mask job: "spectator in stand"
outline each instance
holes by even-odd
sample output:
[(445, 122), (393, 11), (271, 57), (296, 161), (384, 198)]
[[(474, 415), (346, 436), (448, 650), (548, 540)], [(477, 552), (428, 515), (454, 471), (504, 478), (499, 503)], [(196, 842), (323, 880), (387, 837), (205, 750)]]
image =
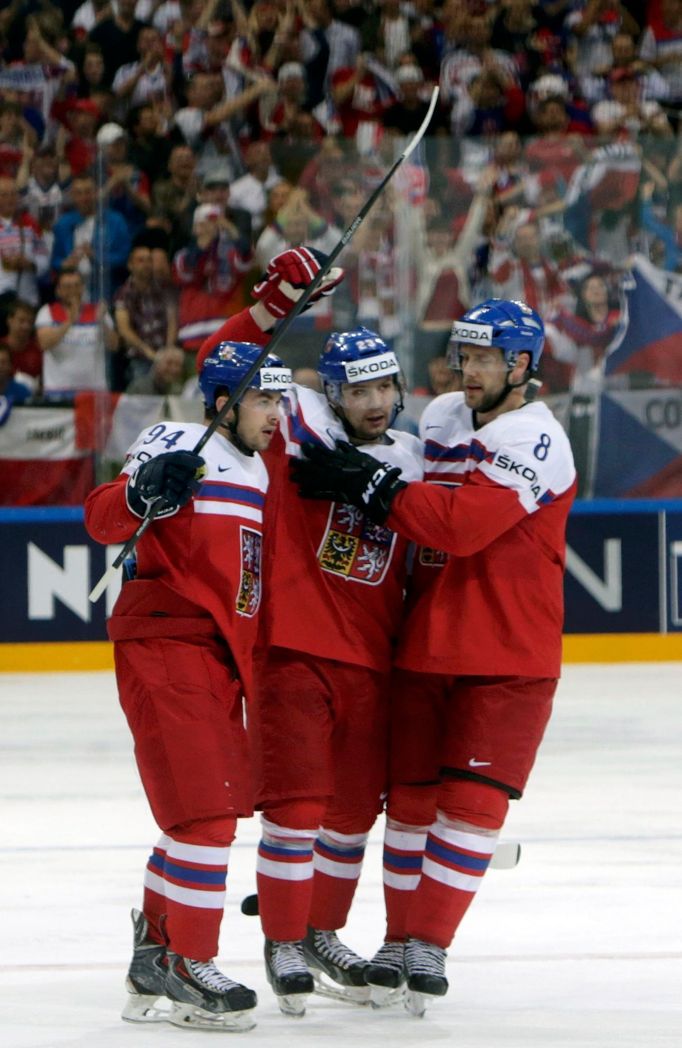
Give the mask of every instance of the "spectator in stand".
[(395, 70), (402, 56), (411, 49), (412, 19), (405, 14), (405, 5), (399, 0), (379, 0), (374, 9), (367, 17), (362, 27), (362, 40), (363, 50), (376, 55), (380, 62), (390, 69)]
[(247, 172), (230, 185), (230, 202), (233, 207), (242, 209), (250, 213), (252, 221), (252, 229), (255, 237), (263, 228), (265, 211), (267, 206), (267, 195), (270, 190), (281, 178), (273, 164), (270, 148), (266, 142), (252, 142), (245, 150), (244, 160)]
[(178, 317), (178, 340), (185, 351), (195, 353), (206, 338), (221, 326), (227, 316), (237, 312), (245, 305), (245, 280), (252, 264), (251, 244), (240, 236), (236, 228), (215, 204), (202, 204), (194, 212), (192, 237), (188, 245), (176, 253), (173, 260), (173, 279), (179, 290)]
[(130, 109), (126, 123), (129, 136), (128, 158), (131, 163), (146, 175), (151, 186), (167, 172), (171, 145), (164, 131), (165, 119), (159, 107), (148, 104)]
[[(470, 265), (475, 251), (482, 239), (483, 230), (498, 172), (492, 165), (482, 173), (467, 213), (450, 222), (447, 217), (435, 208), (417, 245), (415, 257), (415, 268), (418, 283), (416, 300), (418, 332), (417, 343), (421, 360), (444, 354), (450, 338), (453, 320), (458, 319), (471, 306)], [(422, 373), (415, 376), (418, 382), (424, 381)]]
[(512, 129), (517, 126), (524, 112), (524, 98), (520, 87), (503, 73), (500, 67), (483, 68), (481, 72), (473, 75), (467, 83), (453, 89), (454, 99), (450, 115), (451, 129), (456, 136), (480, 137), (488, 139)]
[(63, 151), (64, 160), (68, 164), (73, 177), (89, 173), (95, 166), (97, 154), (96, 129), (102, 115), (99, 106), (91, 98), (80, 98), (69, 101), (64, 116), (67, 131)]
[(196, 169), (196, 159), (191, 149), (185, 145), (179, 145), (172, 148), (168, 161), (168, 177), (154, 183), (152, 197), (155, 208), (169, 216), (172, 223), (170, 250), (172, 254), (187, 243), (192, 231), (192, 217), (197, 204), (198, 179)]
[(310, 207), (305, 192), (295, 188), (288, 196), (284, 205), (277, 213), (275, 220), (264, 229), (256, 243), (255, 251), (256, 261), (260, 268), (265, 270), (271, 258), (289, 248), (305, 244), (328, 254), (337, 243), (342, 231), (327, 224), (325, 220)]
[(412, 392), (417, 396), (433, 397), (458, 390), (461, 384), (457, 373), (450, 367), (447, 356), (439, 355), (429, 359), (427, 363), (427, 385), (423, 387), (416, 387)]
[(564, 24), (567, 40), (565, 46), (569, 63), (580, 83), (587, 77), (599, 74), (610, 67), (612, 60), (612, 41), (619, 32), (624, 31), (638, 38), (639, 27), (633, 17), (619, 0), (582, 0), (566, 16)]
[(315, 104), (327, 95), (334, 75), (339, 69), (354, 69), (361, 49), (361, 37), (357, 29), (335, 18), (331, 0), (309, 0), (299, 8), (304, 25), (300, 37), (301, 59), (308, 71), (310, 102)]
[[(413, 64), (406, 64), (398, 67), (395, 75), (399, 90), (398, 99), (387, 108), (381, 120), (386, 131), (402, 136), (412, 135), (420, 126), (428, 109), (429, 101), (423, 97), (424, 77), (420, 68)], [(428, 129), (429, 136), (449, 133), (449, 126), (446, 114), (441, 107), (437, 106)]]
[(12, 178), (16, 177), (27, 149), (36, 143), (36, 133), (26, 122), (23, 117), (21, 105), (15, 101), (4, 101), (0, 102), (0, 176)]
[(648, 5), (646, 22), (639, 46), (639, 56), (649, 67), (659, 72), (667, 84), (668, 90), (667, 99), (670, 104), (679, 110), (682, 105), (682, 0), (660, 0), (660, 3), (652, 3)]
[(302, 116), (308, 116), (313, 122), (316, 140), (320, 141), (324, 134), (322, 126), (306, 111), (307, 79), (304, 66), (298, 62), (286, 62), (280, 68), (277, 75), (278, 91), (276, 95), (269, 94), (259, 101), (258, 120), (263, 139), (269, 140), (276, 137), (282, 138), (293, 133)]
[(532, 118), (537, 134), (528, 141), (525, 148), (525, 157), (532, 171), (537, 172), (551, 170), (562, 178), (565, 184), (569, 182), (572, 174), (583, 160), (586, 150), (583, 137), (570, 129), (570, 118), (564, 97), (557, 95), (551, 95), (539, 101), (532, 112)]
[(89, 33), (89, 40), (98, 45), (101, 49), (105, 65), (105, 84), (111, 86), (118, 69), (137, 60), (137, 36), (145, 24), (135, 17), (136, 0), (117, 0), (117, 4), (109, 9), (109, 17), (101, 19)]
[(30, 214), (20, 206), (16, 179), (0, 176), (0, 294), (11, 293), (34, 305), (39, 302), (38, 281), (47, 271), (49, 262), (48, 248), (41, 230)]
[(470, 84), (473, 78), (485, 73), (494, 73), (503, 90), (512, 85), (518, 85), (518, 73), (516, 64), (512, 55), (491, 46), (492, 27), (486, 15), (466, 16), (458, 25), (458, 41), (444, 56), (441, 68), (440, 84), (444, 103), (451, 104), (455, 101), (460, 90)]
[(185, 384), (185, 354), (179, 347), (168, 346), (159, 350), (155, 356), (148, 372), (133, 379), (125, 391), (130, 394), (157, 396), (182, 395)]
[(500, 5), (493, 19), (490, 43), (492, 48), (512, 55), (516, 64), (519, 81), (524, 88), (535, 78), (544, 58), (543, 41), (536, 36), (539, 26), (536, 16), (536, 11), (539, 5), (533, 0), (507, 0), (504, 4)]
[(595, 76), (582, 78), (581, 88), (584, 98), (589, 102), (597, 102), (610, 96), (610, 82), (615, 78), (629, 75), (635, 78), (639, 86), (639, 98), (644, 101), (652, 100), (663, 101), (668, 98), (669, 88), (661, 74), (654, 69), (649, 68), (637, 55), (635, 38), (629, 33), (620, 32), (613, 37), (611, 45), (612, 59), (610, 65), (606, 66)]
[(490, 258), (489, 269), (493, 297), (525, 302), (545, 316), (556, 313), (561, 307), (567, 307), (572, 301), (570, 290), (562, 278), (557, 265), (543, 255), (538, 223), (528, 219), (530, 212), (508, 207), (498, 224)]
[(236, 173), (239, 160), (238, 148), (231, 118), (241, 113), (262, 96), (277, 91), (277, 84), (270, 76), (258, 75), (253, 77), (253, 82), (238, 94), (225, 95), (223, 80), (219, 73), (200, 72), (193, 75), (185, 87), (187, 105), (179, 109), (174, 116), (174, 124), (186, 144), (198, 153), (203, 167), (207, 168), (213, 159), (219, 157), (225, 162), (231, 161)]
[(237, 229), (241, 237), (250, 243), (252, 236), (252, 216), (247, 210), (231, 206), (230, 171), (228, 167), (218, 164), (206, 173), (201, 182), (201, 188), (198, 193), (198, 199), (200, 204), (214, 204), (220, 207), (223, 215), (229, 219)]
[(344, 137), (356, 139), (356, 145), (361, 155), (371, 152), (378, 143), (383, 115), (396, 98), (392, 88), (395, 82), (392, 76), (372, 57), (363, 53), (358, 55), (353, 66), (341, 66), (332, 74), (330, 92), (337, 122)]
[(175, 345), (177, 337), (177, 312), (175, 302), (169, 288), (154, 278), (152, 250), (144, 244), (137, 244), (131, 251), (128, 261), (129, 276), (116, 295), (114, 310), (115, 324), (129, 359), (129, 378), (133, 380), (148, 374), (157, 354), (162, 348)]
[(128, 154), (128, 137), (123, 128), (115, 123), (107, 123), (100, 128), (97, 134), (97, 143), (102, 155), (105, 181), (102, 190), (102, 197), (109, 207), (124, 218), (131, 236), (135, 235), (143, 225), (151, 210), (150, 187), (148, 177), (131, 163)]
[(78, 86), (78, 93), (79, 97), (96, 99), (106, 88), (106, 71), (101, 48), (95, 43), (87, 43), (83, 52), (81, 69)]
[(137, 38), (138, 59), (133, 62), (120, 66), (113, 79), (112, 89), (122, 109), (147, 103), (164, 104), (170, 99), (171, 68), (166, 58), (163, 40), (158, 30), (152, 26), (146, 25), (139, 30)]
[(22, 49), (22, 60), (10, 63), (9, 70), (17, 72), (25, 70), (31, 80), (31, 87), (21, 91), (21, 99), (26, 112), (32, 108), (39, 116), (44, 129), (50, 129), (52, 108), (55, 101), (66, 88), (77, 80), (77, 72), (73, 63), (63, 56), (57, 46), (61, 29), (59, 17), (55, 22), (45, 11), (42, 15), (29, 15), (25, 21), (25, 33)]
[(36, 318), (37, 339), (43, 354), (43, 395), (48, 396), (68, 396), (79, 390), (104, 390), (108, 389), (106, 359), (106, 353), (115, 351), (118, 339), (104, 302), (86, 302), (84, 281), (77, 268), (65, 267), (58, 274), (55, 289), (56, 300), (41, 307)]
[(13, 372), (21, 375), (24, 382), (30, 385), (34, 392), (39, 391), (42, 374), (42, 354), (36, 340), (34, 325), (35, 311), (31, 304), (20, 299), (15, 299), (9, 303), (4, 312), (6, 333), (0, 340), (0, 344), (11, 353)]
[(613, 345), (622, 335), (624, 319), (619, 304), (612, 302), (607, 282), (602, 275), (592, 272), (578, 286), (575, 308), (569, 311), (561, 309), (545, 327), (550, 351), (547, 359), (543, 356), (542, 382), (548, 392), (568, 390), (580, 394), (598, 393), (602, 390), (605, 359)]
[(6, 423), (13, 406), (23, 404), (31, 398), (33, 390), (23, 381), (22, 376), (13, 372), (11, 356), (7, 348), (0, 344), (0, 428)]
[(35, 152), (28, 147), (25, 151), (17, 176), (16, 183), (23, 205), (42, 230), (49, 251), (51, 252), (53, 239), (52, 230), (55, 221), (65, 211), (65, 200), (66, 184), (70, 174), (68, 165), (60, 161), (54, 147), (50, 145), (41, 145)]
[(76, 268), (82, 277), (90, 301), (95, 301), (102, 293), (105, 298), (112, 295), (125, 278), (125, 269), (130, 248), (130, 236), (127, 224), (121, 216), (107, 207), (102, 208), (102, 224), (97, 213), (97, 198), (95, 182), (92, 176), (84, 174), (74, 177), (70, 190), (73, 208), (65, 212), (56, 222), (53, 228), (54, 238), (51, 262), (53, 270), (59, 272), (64, 266)]

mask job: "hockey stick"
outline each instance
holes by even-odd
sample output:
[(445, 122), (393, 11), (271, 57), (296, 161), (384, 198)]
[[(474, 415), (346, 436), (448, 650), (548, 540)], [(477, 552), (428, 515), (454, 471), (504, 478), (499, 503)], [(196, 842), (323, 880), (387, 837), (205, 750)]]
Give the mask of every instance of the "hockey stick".
[[(521, 845), (517, 842), (501, 842), (497, 846), (489, 864), (489, 869), (512, 869), (519, 863), (521, 852)], [(248, 916), (259, 916), (259, 902), (257, 893), (246, 896), (242, 901), (240, 907), (242, 914)]]
[[(193, 453), (199, 454), (208, 440), (219, 427), (246, 390), (267, 356), (275, 351), (293, 322), (301, 313), (342, 251), (350, 241), (358, 228), (398, 168), (411, 154), (424, 136), (433, 115), (439, 92), (437, 85), (433, 90), (427, 113), (420, 127), (409, 144), (368, 198), (350, 225), (341, 237), (311, 282), (305, 289), (288, 315), (282, 320), (269, 343), (263, 349), (241, 381), (212, 420), (193, 449)], [(165, 506), (165, 500), (159, 498), (153, 502), (134, 533), (124, 546), (89, 594), (89, 600), (93, 603), (97, 601), (115, 575), (117, 570), (130, 555), (148, 527)]]

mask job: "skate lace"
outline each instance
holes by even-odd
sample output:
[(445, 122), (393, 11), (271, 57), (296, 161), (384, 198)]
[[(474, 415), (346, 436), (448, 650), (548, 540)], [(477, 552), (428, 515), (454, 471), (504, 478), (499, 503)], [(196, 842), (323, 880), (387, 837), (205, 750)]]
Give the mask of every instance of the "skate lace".
[(211, 990), (219, 992), (225, 992), (239, 985), (238, 983), (226, 976), (216, 967), (213, 961), (203, 962), (187, 959), (185, 959), (185, 963), (189, 971), (194, 978), (204, 986)]
[(404, 964), (404, 957), (405, 945), (401, 942), (385, 942), (379, 949), (370, 962), (371, 965), (375, 966), (382, 967), (401, 972)]
[(339, 940), (335, 932), (315, 930), (313, 937), (314, 946), (317, 953), (340, 968), (347, 969), (357, 965), (366, 963), (361, 957)]
[(445, 961), (446, 955), (445, 950), (435, 945), (419, 941), (410, 941), (406, 947), (406, 957), (407, 967), (410, 974), (421, 974), (439, 976), (444, 976)]
[(278, 976), (284, 976), (308, 971), (303, 954), (302, 942), (295, 941), (291, 942), (272, 942), (271, 964), (273, 969)]

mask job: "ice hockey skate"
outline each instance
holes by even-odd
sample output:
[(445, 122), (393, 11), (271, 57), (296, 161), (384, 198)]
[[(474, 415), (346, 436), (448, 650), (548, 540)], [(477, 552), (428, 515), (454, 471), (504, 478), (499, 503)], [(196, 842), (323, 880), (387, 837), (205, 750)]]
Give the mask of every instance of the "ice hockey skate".
[(371, 1002), (374, 1007), (385, 1007), (399, 1003), (404, 999), (405, 971), (404, 965), (405, 943), (401, 941), (385, 941), (369, 963), (365, 971), (365, 979), (370, 989)]
[(304, 954), (302, 941), (276, 941), (266, 939), (264, 948), (266, 975), (276, 997), (282, 1014), (299, 1018), (304, 1015), (307, 996), (315, 989), (313, 976), (307, 966)]
[(443, 996), (447, 993), (448, 983), (445, 972), (446, 951), (441, 947), (416, 939), (408, 939), (405, 948), (405, 970), (407, 982), (407, 989), (405, 997), (405, 1007), (410, 1014), (420, 1017), (424, 1015), (426, 1006), (430, 999)]
[(323, 996), (356, 1004), (368, 1004), (370, 999), (370, 990), (366, 983), (365, 974), (368, 962), (340, 941), (335, 931), (323, 931), (310, 928), (303, 943), (304, 956), (315, 982), (315, 992)]
[(166, 980), (166, 993), (172, 1003), (172, 1010), (168, 1017), (170, 1022), (180, 1027), (210, 1030), (245, 1031), (252, 1029), (256, 1025), (252, 1014), (257, 1002), (256, 992), (224, 975), (212, 961), (200, 961), (184, 958), (168, 950), (168, 972)]
[(159, 998), (165, 998), (167, 965), (166, 946), (156, 942), (149, 937), (147, 920), (140, 911), (134, 908), (131, 912), (134, 934), (134, 949), (126, 980), (126, 987), (129, 996), (121, 1016), (125, 1021), (145, 1023), (162, 1022), (170, 1017), (170, 1006), (158, 1007), (156, 1003)]

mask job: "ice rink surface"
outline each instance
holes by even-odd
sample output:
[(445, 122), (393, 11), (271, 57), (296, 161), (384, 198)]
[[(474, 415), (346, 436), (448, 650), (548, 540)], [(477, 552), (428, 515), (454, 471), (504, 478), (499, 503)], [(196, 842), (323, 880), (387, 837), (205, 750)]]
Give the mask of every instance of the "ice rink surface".
[[(232, 853), (220, 956), (221, 967), (259, 992), (256, 1030), (240, 1034), (177, 1030), (167, 1024), (134, 1027), (119, 1020), (132, 939), (129, 909), (140, 904), (142, 870), (157, 834), (138, 783), (127, 726), (119, 709), (112, 674), (0, 675), (2, 836), (0, 1044), (5, 1048), (194, 1048), (226, 1037), (251, 1048), (326, 1048), (453, 1045), (459, 1048), (649, 1048), (682, 1046), (682, 664), (566, 666), (553, 718), (524, 800), (513, 804), (503, 838), (523, 842), (522, 861), (514, 871), (490, 871), (448, 955), (449, 994), (418, 1020), (398, 1008), (378, 1012), (312, 997), (302, 1021), (280, 1015), (263, 974), (259, 921), (240, 915), (240, 898), (253, 890), (257, 822), (244, 822)], [(371, 955), (382, 940), (381, 826), (375, 827), (351, 918), (343, 937), (362, 954)]]

